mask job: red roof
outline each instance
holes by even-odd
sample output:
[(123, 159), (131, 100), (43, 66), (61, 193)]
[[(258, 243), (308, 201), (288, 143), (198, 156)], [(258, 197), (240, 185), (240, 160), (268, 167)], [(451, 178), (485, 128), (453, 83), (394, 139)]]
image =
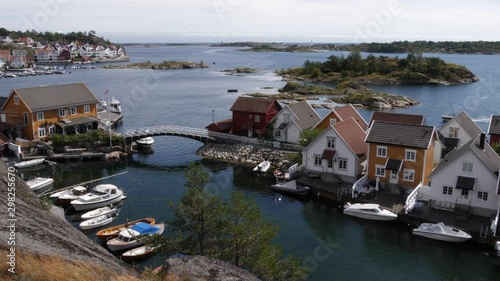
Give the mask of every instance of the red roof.
[(8, 60), (8, 59), (10, 55), (10, 50), (0, 50), (0, 57), (2, 57), (5, 61)]
[(375, 120), (380, 121), (405, 124), (421, 125), (425, 125), (425, 119), (423, 115), (405, 114), (388, 112), (374, 111), (372, 117), (370, 121), (370, 128), (371, 126)]
[(276, 99), (264, 98), (242, 97), (238, 97), (233, 105), (230, 110), (233, 111), (238, 111), (254, 113), (267, 113), (272, 106), (276, 103), (281, 110), (281, 104), (280, 106)]
[(218, 132), (229, 132), (232, 128), (232, 118), (229, 119), (223, 120), (212, 123), (205, 128), (209, 130), (209, 131)]
[(334, 156), (335, 158), (336, 151), (334, 150), (329, 149), (325, 149), (322, 154), (321, 159), (328, 160), (333, 160)]
[(368, 144), (364, 141), (366, 137), (366, 133), (361, 127), (352, 117), (348, 119), (343, 121), (335, 124), (333, 127), (341, 137), (346, 143), (353, 151), (358, 157), (366, 154), (368, 149)]
[(346, 120), (352, 117), (355, 121), (357, 121), (363, 130), (367, 129), (368, 125), (366, 122), (356, 109), (350, 104), (344, 106), (336, 108), (334, 110), (338, 117), (342, 120)]

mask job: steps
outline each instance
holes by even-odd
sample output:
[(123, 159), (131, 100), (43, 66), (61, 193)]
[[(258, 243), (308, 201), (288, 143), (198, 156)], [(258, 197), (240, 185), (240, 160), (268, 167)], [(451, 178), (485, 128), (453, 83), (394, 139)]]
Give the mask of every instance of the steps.
[(470, 208), (469, 206), (461, 205), (455, 205), (453, 216), (454, 219), (464, 220), (468, 220), (469, 219), (471, 215), (470, 212)]

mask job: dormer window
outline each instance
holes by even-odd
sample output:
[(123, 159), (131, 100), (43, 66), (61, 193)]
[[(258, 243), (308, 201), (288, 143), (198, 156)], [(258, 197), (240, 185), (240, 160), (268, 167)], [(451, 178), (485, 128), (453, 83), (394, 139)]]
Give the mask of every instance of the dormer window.
[(327, 140), (327, 147), (330, 148), (335, 148), (335, 138), (333, 137), (328, 137)]
[(459, 128), (454, 127), (450, 127), (449, 130), (449, 137), (452, 138), (458, 138)]
[(331, 126), (335, 125), (337, 120), (334, 118), (330, 118), (330, 124)]

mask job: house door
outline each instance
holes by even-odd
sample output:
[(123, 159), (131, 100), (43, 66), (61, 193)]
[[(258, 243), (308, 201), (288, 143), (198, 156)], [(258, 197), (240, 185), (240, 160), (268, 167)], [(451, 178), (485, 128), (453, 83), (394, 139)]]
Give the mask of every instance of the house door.
[(253, 137), (253, 129), (248, 129), (248, 137), (251, 138)]
[(457, 199), (457, 203), (463, 205), (469, 205), (470, 200), (470, 196), (469, 191), (468, 189), (456, 189), (459, 193), (459, 195)]
[(390, 183), (393, 184), (398, 184), (399, 171), (395, 170), (391, 170), (390, 177)]

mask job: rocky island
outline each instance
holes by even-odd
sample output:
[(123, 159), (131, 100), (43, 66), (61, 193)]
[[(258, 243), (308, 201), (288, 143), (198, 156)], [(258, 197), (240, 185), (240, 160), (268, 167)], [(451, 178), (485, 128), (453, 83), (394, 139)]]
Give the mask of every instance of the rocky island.
[(249, 94), (250, 96), (259, 97), (270, 97), (280, 99), (291, 100), (318, 99), (317, 96), (331, 96), (328, 100), (338, 103), (349, 103), (368, 108), (379, 109), (404, 108), (420, 104), (419, 102), (408, 97), (385, 93), (376, 92), (362, 85), (358, 82), (348, 81), (340, 84), (333, 88), (322, 87), (318, 86), (306, 85), (296, 82), (289, 82), (281, 89), (279, 89), (280, 94), (269, 94), (257, 93)]
[(252, 68), (244, 67), (238, 67), (238, 68), (222, 70), (222, 72), (234, 74), (255, 73), (261, 72), (260, 71), (260, 70)]
[(424, 57), (420, 54), (409, 53), (406, 58), (392, 58), (385, 56), (376, 57), (370, 54), (364, 60), (359, 52), (352, 52), (346, 57), (339, 57), (332, 55), (324, 62), (311, 61), (307, 60), (302, 67), (279, 70), (275, 71), (288, 80), (296, 80), (339, 83), (347, 81), (354, 81), (363, 84), (392, 85), (443, 85), (462, 84), (474, 82), (479, 80), (470, 70), (463, 66), (445, 62), (441, 59), (436, 57)]
[(123, 65), (106, 65), (102, 68), (109, 69), (161, 69), (159, 70), (168, 69), (185, 69), (204, 68), (208, 68), (209, 66), (202, 62), (198, 63), (192, 62), (170, 61), (164, 61), (160, 63), (154, 63), (150, 61), (139, 63), (134, 63)]

